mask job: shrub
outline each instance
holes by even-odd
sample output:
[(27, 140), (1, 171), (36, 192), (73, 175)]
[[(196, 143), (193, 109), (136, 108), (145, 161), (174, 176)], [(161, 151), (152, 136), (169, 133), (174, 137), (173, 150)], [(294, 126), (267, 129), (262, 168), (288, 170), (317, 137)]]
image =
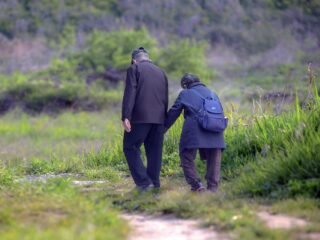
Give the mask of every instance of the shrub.
[(3, 113), (17, 106), (21, 106), (26, 112), (34, 114), (43, 112), (50, 113), (57, 113), (64, 109), (81, 110), (93, 111), (94, 110), (99, 110), (104, 107), (113, 103), (121, 101), (121, 92), (117, 89), (106, 91), (100, 88), (87, 89), (84, 85), (78, 83), (76, 84), (64, 84), (59, 86), (55, 86), (51, 83), (40, 81), (41, 82), (19, 84), (8, 88), (8, 89), (0, 94), (0, 112)]
[(94, 31), (88, 38), (83, 51), (82, 52), (71, 57), (71, 59), (76, 59), (81, 69), (82, 67), (90, 71), (99, 72), (103, 72), (109, 68), (126, 69), (130, 63), (130, 58), (132, 50), (137, 47), (144, 46), (149, 51), (152, 58), (157, 58), (157, 40), (151, 36), (145, 28), (138, 30), (122, 30), (111, 32)]
[(11, 172), (7, 168), (1, 167), (0, 168), (0, 189), (2, 185), (3, 186), (7, 186), (13, 183), (13, 176)]
[(49, 80), (57, 85), (65, 83), (76, 82), (82, 82), (83, 84), (83, 80), (76, 70), (77, 68), (77, 63), (74, 61), (66, 59), (65, 60), (59, 59), (53, 59), (50, 64), (48, 69), (47, 69), (36, 74), (35, 78), (44, 79), (49, 79)]
[(182, 75), (189, 72), (198, 75), (202, 81), (207, 82), (213, 75), (213, 71), (208, 68), (205, 55), (207, 46), (205, 43), (198, 43), (192, 40), (179, 40), (181, 41), (173, 42), (165, 48), (161, 52), (159, 60), (159, 65), (165, 69), (168, 74), (175, 78), (179, 78), (180, 79)]

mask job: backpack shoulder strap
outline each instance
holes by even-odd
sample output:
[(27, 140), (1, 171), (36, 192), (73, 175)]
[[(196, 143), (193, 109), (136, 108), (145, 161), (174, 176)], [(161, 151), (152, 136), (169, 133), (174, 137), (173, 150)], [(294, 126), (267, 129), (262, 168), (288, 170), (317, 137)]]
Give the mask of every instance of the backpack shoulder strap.
[[(206, 98), (204, 96), (194, 89), (189, 89), (202, 99), (205, 100)], [(210, 96), (213, 98), (211, 99), (216, 99), (216, 97), (214, 93), (210, 90), (209, 89), (210, 92)]]
[(206, 98), (202, 96), (199, 92), (194, 89), (189, 89), (202, 99), (204, 100)]
[[(212, 99), (216, 102), (218, 102), (222, 110), (222, 112), (223, 110), (224, 112), (223, 107), (218, 97), (214, 92), (210, 90), (210, 95)], [(194, 89), (189, 89), (193, 92), (203, 100), (206, 100), (206, 98), (197, 91)]]

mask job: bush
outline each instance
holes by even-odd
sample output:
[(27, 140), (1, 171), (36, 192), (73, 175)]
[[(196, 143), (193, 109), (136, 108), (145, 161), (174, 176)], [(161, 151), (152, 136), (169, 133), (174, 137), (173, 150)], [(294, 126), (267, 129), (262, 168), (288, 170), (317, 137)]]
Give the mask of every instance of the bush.
[(125, 70), (130, 65), (130, 58), (132, 50), (143, 45), (149, 52), (151, 57), (157, 59), (157, 40), (151, 36), (145, 28), (139, 30), (122, 30), (111, 32), (94, 31), (88, 38), (83, 51), (82, 52), (71, 57), (71, 59), (76, 59), (81, 70), (83, 68), (89, 71), (98, 72), (104, 72), (106, 69), (113, 68)]
[(204, 43), (198, 43), (192, 40), (179, 40), (181, 41), (174, 42), (170, 44), (165, 48), (161, 52), (159, 61), (159, 65), (165, 69), (168, 74), (175, 78), (179, 78), (180, 79), (182, 75), (189, 72), (198, 75), (203, 82), (207, 82), (213, 75), (213, 71), (208, 68), (206, 61), (206, 54), (205, 56), (207, 45)]
[(77, 62), (71, 60), (65, 59), (66, 60), (58, 59), (53, 59), (50, 64), (48, 68), (48, 69), (39, 72), (35, 74), (35, 79), (49, 79), (50, 82), (52, 82), (57, 85), (65, 83), (75, 82), (79, 82), (83, 84), (83, 78), (78, 74), (76, 70), (77, 68)]
[(0, 167), (0, 189), (2, 185), (3, 186), (7, 186), (13, 183), (13, 174), (6, 168)]
[(19, 106), (28, 113), (39, 113), (43, 112), (50, 113), (57, 113), (64, 109), (93, 111), (102, 109), (104, 107), (116, 102), (119, 102), (121, 98), (121, 93), (118, 89), (107, 91), (102, 90), (98, 88), (87, 89), (83, 84), (64, 84), (59, 86), (55, 86), (50, 83), (41, 81), (39, 82), (18, 84), (9, 88), (0, 94), (0, 113), (3, 113), (15, 107)]

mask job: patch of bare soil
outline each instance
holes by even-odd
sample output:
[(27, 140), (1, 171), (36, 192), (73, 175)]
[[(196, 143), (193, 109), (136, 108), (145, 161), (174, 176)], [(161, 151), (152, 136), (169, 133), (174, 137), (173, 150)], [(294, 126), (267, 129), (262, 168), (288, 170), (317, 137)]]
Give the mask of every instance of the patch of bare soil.
[(275, 229), (290, 229), (296, 227), (303, 227), (307, 225), (309, 223), (308, 222), (302, 219), (297, 218), (281, 214), (276, 214), (274, 215), (264, 211), (262, 212), (257, 213), (258, 217), (270, 228)]
[(147, 240), (151, 239), (164, 240), (228, 240), (230, 239), (228, 237), (216, 232), (211, 228), (201, 228), (198, 221), (194, 220), (187, 220), (174, 218), (173, 216), (150, 216), (138, 214), (125, 214), (121, 216), (130, 223), (129, 224), (131, 227), (132, 231), (129, 237), (129, 240)]
[(320, 238), (320, 233), (307, 233), (299, 235), (299, 238), (302, 239), (315, 240), (319, 240)]
[[(36, 175), (26, 175), (25, 177), (18, 179), (15, 180), (15, 182), (45, 182), (50, 179), (57, 178), (75, 177), (79, 177), (82, 175), (78, 174), (66, 173), (55, 174), (47, 173), (48, 174)], [(75, 183), (73, 184), (77, 185), (81, 185), (81, 181), (74, 181)], [(86, 184), (83, 185), (86, 185), (89, 181), (84, 181)], [(95, 181), (90, 181), (92, 182), (94, 182)]]

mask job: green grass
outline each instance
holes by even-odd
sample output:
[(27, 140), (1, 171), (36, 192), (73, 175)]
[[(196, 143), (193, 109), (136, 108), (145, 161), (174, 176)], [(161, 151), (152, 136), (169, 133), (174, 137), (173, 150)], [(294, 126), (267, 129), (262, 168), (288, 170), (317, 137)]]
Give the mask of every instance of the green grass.
[(96, 155), (100, 150), (100, 155), (108, 151), (109, 156), (112, 151), (108, 150), (112, 148), (110, 143), (114, 136), (122, 134), (121, 124), (118, 118), (114, 113), (111, 117), (109, 111), (91, 113), (85, 112), (71, 113), (73, 112), (66, 112), (55, 117), (44, 115), (31, 116), (19, 111), (14, 111), (0, 118), (0, 158), (2, 165), (14, 169), (16, 174), (38, 174), (58, 172), (77, 172), (85, 173), (87, 168), (99, 168), (102, 157), (98, 158), (100, 162), (94, 163), (93, 158), (97, 158)]
[(0, 118), (0, 136), (7, 141), (16, 140), (22, 137), (26, 137), (34, 139), (60, 140), (67, 139), (72, 140), (83, 139), (87, 140), (102, 139), (106, 139), (111, 136), (112, 137), (115, 131), (120, 128), (120, 121), (116, 122), (117, 116), (113, 115), (109, 115), (108, 111), (94, 113), (80, 112), (75, 113), (69, 112), (64, 112), (63, 114), (53, 117), (48, 115), (30, 116), (19, 111), (15, 111), (5, 115), (4, 117)]
[(97, 202), (89, 196), (81, 195), (78, 190), (71, 186), (69, 180), (61, 179), (56, 179), (44, 184), (31, 184), (13, 185), (9, 188), (2, 189), (0, 196), (0, 229), (1, 239), (77, 239), (125, 239), (128, 229), (127, 225), (120, 219), (117, 214), (106, 201)]
[[(269, 138), (265, 140), (265, 144), (269, 143), (268, 152), (263, 154), (259, 153), (255, 160), (243, 168), (240, 177), (235, 180), (236, 191), (255, 195), (259, 195), (275, 197), (303, 195), (318, 198), (320, 197), (320, 154), (319, 150), (320, 143), (319, 124), (320, 108), (316, 105), (315, 108), (309, 111), (301, 111), (296, 117), (298, 120), (295, 125), (291, 124), (291, 129), (287, 128), (289, 135), (282, 131), (282, 128), (277, 127), (272, 131), (268, 132), (268, 124), (277, 123), (277, 120), (269, 120), (268, 123), (261, 126), (261, 132)], [(283, 120), (290, 124), (290, 119), (294, 119), (296, 116), (288, 115)], [(274, 133), (278, 130), (278, 134)]]
[[(123, 239), (127, 232), (126, 227), (122, 221), (118, 219), (114, 209), (122, 211), (169, 214), (182, 218), (197, 218), (202, 220), (205, 226), (212, 226), (219, 231), (232, 235), (234, 239), (299, 239), (299, 234), (320, 231), (319, 220), (320, 207), (318, 203), (319, 193), (319, 107), (318, 98), (308, 100), (310, 104), (301, 109), (297, 98), (295, 109), (290, 112), (274, 115), (268, 112), (243, 115), (236, 111), (226, 112), (231, 122), (225, 134), (228, 147), (223, 153), (222, 176), (222, 187), (216, 195), (207, 193), (200, 195), (191, 193), (183, 177), (179, 162), (178, 149), (181, 128), (183, 121), (182, 117), (165, 136), (162, 175), (162, 187), (160, 191), (141, 193), (136, 191), (128, 170), (122, 150), (122, 130), (119, 114), (113, 110), (100, 112), (66, 112), (53, 116), (43, 114), (31, 116), (20, 111), (14, 111), (0, 117), (0, 186), (1, 190), (0, 197), (0, 234), (7, 239), (24, 236), (28, 239), (85, 238), (90, 235), (95, 239), (103, 239), (103, 229), (110, 234), (110, 238)], [(101, 186), (104, 191), (92, 192), (72, 186), (71, 179), (60, 178), (43, 183), (22, 184), (15, 181), (26, 175), (38, 175), (47, 173), (77, 173), (80, 179), (101, 179), (107, 182)], [(311, 223), (306, 227), (283, 230), (270, 230), (255, 214), (266, 209), (270, 212), (283, 213), (303, 218)], [(205, 163), (197, 158), (197, 166), (203, 177)], [(47, 221), (38, 221), (46, 216), (50, 216)]]
[(55, 114), (59, 113), (63, 110), (68, 110), (79, 111), (83, 110), (88, 111), (94, 111), (104, 109), (116, 104), (121, 100), (122, 94), (120, 90), (121, 85), (116, 88), (107, 90), (102, 87), (97, 85), (87, 86), (83, 83), (59, 83), (49, 82), (42, 79), (37, 81), (28, 81), (21, 83), (13, 84), (9, 86), (0, 88), (0, 113), (4, 113), (18, 107), (31, 114), (36, 114), (44, 112), (51, 114)]

